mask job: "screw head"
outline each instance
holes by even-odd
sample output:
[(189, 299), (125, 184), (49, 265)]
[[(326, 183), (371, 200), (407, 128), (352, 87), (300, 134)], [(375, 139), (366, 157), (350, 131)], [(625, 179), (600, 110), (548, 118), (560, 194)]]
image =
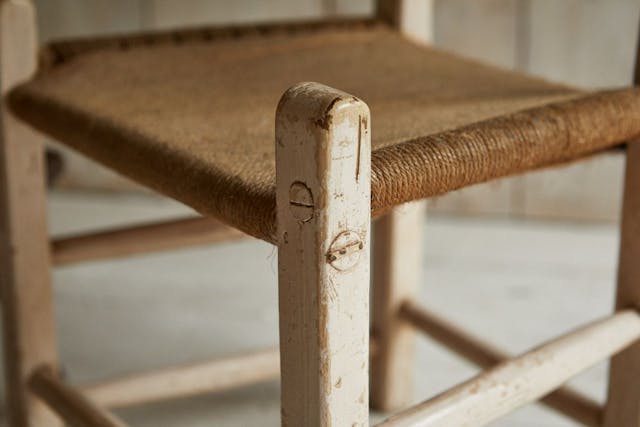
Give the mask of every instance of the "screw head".
[(364, 245), (358, 233), (348, 230), (337, 235), (331, 244), (327, 256), (327, 260), (331, 266), (340, 271), (345, 271), (355, 266), (358, 262)]
[(303, 222), (307, 222), (313, 217), (314, 205), (313, 196), (310, 189), (302, 182), (294, 182), (291, 186), (289, 191), (290, 209), (292, 214), (295, 219)]

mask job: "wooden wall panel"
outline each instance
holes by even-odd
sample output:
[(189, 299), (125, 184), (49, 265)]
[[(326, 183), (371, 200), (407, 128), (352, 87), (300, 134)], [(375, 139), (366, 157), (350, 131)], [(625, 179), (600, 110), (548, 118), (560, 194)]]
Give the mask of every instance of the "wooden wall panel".
[(522, 201), (519, 211), (514, 211), (514, 216), (523, 216), (531, 218), (540, 218), (597, 221), (616, 221), (619, 217), (622, 201), (622, 189), (624, 165), (624, 155), (620, 153), (612, 153), (579, 162), (564, 168), (543, 170), (529, 174), (524, 177), (524, 190), (522, 194)]
[[(518, 0), (484, 0), (480, 1), (460, 0), (435, 0), (434, 5), (434, 44), (438, 47), (468, 57), (513, 70), (517, 65), (518, 39), (518, 24), (516, 18), (518, 10)], [(510, 215), (514, 208), (521, 200), (521, 180), (517, 178), (509, 178), (467, 188), (435, 199), (428, 207), (433, 211), (448, 213), (503, 215)]]
[(531, 42), (529, 48), (529, 71), (552, 79), (586, 87), (603, 87), (629, 84), (631, 80), (635, 50), (636, 35), (640, 13), (640, 3), (636, 0), (561, 0), (529, 0), (530, 14)]
[(436, 0), (434, 6), (435, 44), (439, 47), (479, 60), (511, 69), (516, 66), (517, 34), (516, 12), (518, 0), (483, 0), (479, 1), (461, 0)]
[(114, 33), (134, 31), (140, 28), (140, 6), (138, 0), (94, 0), (88, 1), (66, 0), (35, 0), (38, 16), (39, 31), (41, 40), (48, 40), (53, 38), (85, 36), (103, 33)]
[[(375, 6), (374, 0), (322, 0), (325, 11), (327, 14), (348, 15), (369, 15), (373, 14)], [(430, 1), (428, 0), (420, 0), (423, 1)]]
[[(581, 0), (529, 0), (530, 37), (527, 68), (529, 72), (557, 81), (588, 88), (606, 87), (627, 85), (631, 82), (640, 4), (637, 0), (595, 0), (586, 2)], [(618, 219), (621, 203), (624, 161), (622, 152), (615, 155), (594, 158), (568, 168), (531, 174), (524, 177), (523, 203), (514, 214), (530, 217), (559, 217), (573, 219), (614, 221)]]
[[(437, 46), (496, 65), (518, 69), (552, 80), (585, 87), (601, 87), (626, 85), (630, 82), (640, 5), (636, 0), (595, 0), (587, 2), (580, 0), (435, 0), (435, 41)], [(534, 173), (497, 183), (473, 187), (441, 198), (432, 206), (436, 210), (469, 214), (486, 213), (521, 217), (544, 218), (563, 218), (597, 220), (617, 220), (620, 205), (622, 166), (621, 154), (590, 160), (565, 168)]]
[(249, 22), (299, 19), (308, 18), (317, 18), (323, 16), (324, 10), (322, 0), (272, 0), (268, 1), (258, 0), (228, 1), (224, 0), (141, 0), (144, 21), (154, 28), (162, 28), (198, 24), (215, 24), (237, 22)]

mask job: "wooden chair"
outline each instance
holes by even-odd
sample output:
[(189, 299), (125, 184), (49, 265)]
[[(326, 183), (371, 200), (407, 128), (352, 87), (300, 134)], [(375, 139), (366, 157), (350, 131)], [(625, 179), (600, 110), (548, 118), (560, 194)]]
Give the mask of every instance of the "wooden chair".
[[(62, 420), (72, 426), (118, 426), (123, 424), (104, 409), (247, 384), (280, 375), (282, 383), (282, 424), (290, 426), (352, 426), (368, 424), (369, 405), (382, 410), (404, 409), (381, 426), (479, 426), (537, 399), (585, 425), (640, 426), (640, 316), (640, 263), (640, 144), (628, 143), (617, 312), (513, 358), (428, 313), (411, 299), (420, 280), (419, 231), (423, 213), (421, 203), (401, 205), (488, 180), (574, 160), (634, 141), (640, 132), (640, 92), (633, 88), (589, 93), (477, 64), (415, 43), (397, 33), (402, 8), (398, 1), (379, 1), (376, 17), (366, 19), (201, 29), (51, 43), (42, 50), (37, 68), (34, 9), (28, 0), (0, 1), (1, 81), (10, 111), (2, 109), (0, 219), (3, 329), (8, 412), (11, 426), (54, 426)], [(59, 376), (51, 292), (50, 266), (240, 237), (245, 233), (279, 246), (280, 349), (88, 385), (69, 386)], [(24, 122), (111, 168), (201, 212), (202, 218), (74, 237), (49, 242), (47, 235), (42, 147)], [(409, 408), (414, 332), (422, 331), (488, 370), (449, 391)], [(558, 387), (580, 371), (613, 354), (608, 403), (603, 409), (575, 391)], [(369, 264), (372, 215), (375, 221), (374, 281), (371, 338), (369, 316)]]

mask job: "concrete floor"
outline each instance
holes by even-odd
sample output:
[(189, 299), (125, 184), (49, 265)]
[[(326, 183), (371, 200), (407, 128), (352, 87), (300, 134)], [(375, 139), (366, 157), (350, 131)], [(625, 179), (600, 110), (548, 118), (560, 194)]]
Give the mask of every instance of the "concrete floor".
[[(71, 381), (83, 382), (132, 372), (272, 346), (277, 343), (277, 322), (276, 253), (270, 245), (249, 241), (62, 268), (55, 271), (55, 297), (60, 352)], [(606, 315), (612, 308), (617, 247), (616, 226), (609, 224), (536, 223), (498, 220), (431, 217), (425, 230), (424, 285), (419, 296), (424, 304), (479, 335), (516, 353), (590, 320)], [(168, 427), (279, 425), (279, 390), (276, 381), (223, 393), (178, 400), (122, 410), (117, 413), (133, 426)], [(50, 197), (50, 223), (54, 235), (102, 226), (180, 216), (190, 210), (167, 200), (146, 196), (55, 193)], [(416, 397), (419, 401), (475, 374), (476, 369), (428, 340), (420, 338), (416, 368)], [(575, 424), (534, 404), (496, 422), (494, 426), (570, 426)], [(582, 374), (571, 383), (600, 401), (605, 397), (606, 365), (601, 364)]]

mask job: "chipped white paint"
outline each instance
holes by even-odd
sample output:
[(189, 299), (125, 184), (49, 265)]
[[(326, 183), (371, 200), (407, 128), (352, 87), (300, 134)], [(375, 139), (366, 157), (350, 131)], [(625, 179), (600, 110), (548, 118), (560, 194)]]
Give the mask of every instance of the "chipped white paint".
[[(511, 358), (508, 353), (470, 334), (466, 331), (411, 301), (406, 301), (402, 304), (401, 311), (402, 317), (414, 327), (453, 352), (482, 368), (491, 368)], [(577, 391), (567, 387), (561, 387), (538, 401), (559, 412), (585, 426), (599, 427), (602, 413), (602, 409), (599, 403)]]
[(640, 317), (635, 310), (626, 310), (573, 331), (497, 366), (435, 397), (398, 414), (379, 425), (381, 427), (418, 427), (481, 426), (547, 394), (583, 370), (620, 351), (635, 341), (640, 337)]
[[(316, 83), (302, 83), (285, 92), (278, 108), (276, 122), (276, 150), (279, 264), (279, 288), (282, 397), (282, 424), (288, 426), (368, 426), (369, 277), (370, 203), (370, 158), (369, 113), (367, 105), (350, 95)], [(301, 202), (298, 191), (291, 191), (293, 184), (299, 189), (306, 187), (312, 193)], [(304, 208), (312, 200), (312, 215), (299, 215), (300, 204)]]

